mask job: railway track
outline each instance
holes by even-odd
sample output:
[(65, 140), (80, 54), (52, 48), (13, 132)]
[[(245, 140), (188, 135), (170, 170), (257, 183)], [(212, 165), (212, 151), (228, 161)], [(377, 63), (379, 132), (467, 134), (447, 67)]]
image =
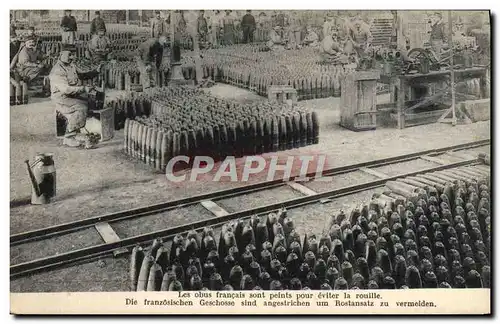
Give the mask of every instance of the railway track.
[[(113, 213), (27, 232), (19, 233), (11, 235), (11, 247), (30, 242), (43, 240), (69, 233), (95, 227), (103, 239), (105, 243), (12, 265), (10, 266), (11, 278), (17, 278), (67, 265), (76, 264), (89, 261), (112, 253), (116, 256), (127, 252), (129, 248), (137, 244), (145, 244), (156, 238), (161, 237), (167, 240), (172, 238), (177, 234), (200, 228), (222, 224), (231, 220), (269, 213), (283, 207), (290, 209), (314, 203), (326, 199), (333, 199), (384, 186), (385, 182), (424, 173), (434, 172), (478, 163), (478, 158), (470, 155), (457, 162), (449, 163), (438, 156), (489, 145), (491, 140), (482, 140), (454, 146), (408, 154), (395, 157), (324, 170), (323, 176), (333, 176), (358, 171), (370, 174), (379, 179), (375, 180), (317, 193), (297, 182), (292, 178), (290, 182), (279, 180), (261, 182), (233, 189), (218, 191), (211, 193), (176, 200), (140, 208)], [(122, 239), (118, 237), (110, 225), (111, 223), (160, 213), (178, 208), (190, 206), (200, 204), (212, 213), (215, 217), (174, 227)], [(301, 197), (235, 212), (229, 213), (217, 205), (215, 201), (283, 186), (290, 187), (304, 195)], [(425, 169), (392, 176), (388, 176), (373, 169), (378, 167), (410, 161), (421, 159), (438, 164), (436, 166)], [(315, 174), (308, 174), (307, 177), (314, 178)]]

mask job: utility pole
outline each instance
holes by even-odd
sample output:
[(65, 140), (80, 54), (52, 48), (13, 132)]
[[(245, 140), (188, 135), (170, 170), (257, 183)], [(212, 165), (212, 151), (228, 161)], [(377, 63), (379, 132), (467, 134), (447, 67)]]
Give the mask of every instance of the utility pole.
[(452, 111), (452, 125), (456, 127), (457, 121), (456, 115), (455, 98), (455, 85), (454, 64), (454, 60), (453, 55), (454, 57), (453, 48), (453, 42), (452, 37), (453, 33), (452, 16), (452, 12), (450, 9), (448, 12), (448, 24), (449, 30), (448, 45), (450, 49), (450, 69), (451, 77), (450, 75), (451, 89)]

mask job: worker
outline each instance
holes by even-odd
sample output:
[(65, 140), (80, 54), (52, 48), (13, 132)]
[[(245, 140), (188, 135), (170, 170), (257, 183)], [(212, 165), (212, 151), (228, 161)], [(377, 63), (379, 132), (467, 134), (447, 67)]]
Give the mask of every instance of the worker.
[(152, 19), (151, 24), (151, 37), (156, 38), (166, 35), (165, 21), (161, 16), (160, 10), (155, 12), (156, 16)]
[(29, 84), (32, 81), (43, 71), (44, 66), (41, 62), (41, 54), (37, 51), (36, 46), (36, 38), (27, 38), (23, 47), (20, 51), (17, 58), (16, 67), (17, 72), (23, 81)]
[(71, 15), (71, 10), (65, 10), (65, 16), (62, 18), (60, 26), (62, 29), (62, 44), (74, 44), (76, 39), (77, 25), (77, 23), (75, 17)]
[(445, 25), (441, 13), (437, 12), (431, 17), (429, 22), (431, 26), (430, 35), (430, 44), (433, 51), (438, 59), (440, 59), (442, 50), (444, 45), (447, 39), (445, 29)]
[(158, 70), (162, 64), (164, 48), (167, 42), (166, 36), (161, 36), (158, 38), (151, 38), (146, 41), (140, 45), (137, 51), (136, 60), (137, 66), (141, 76), (141, 82), (144, 89), (152, 87)]
[(349, 39), (352, 45), (355, 52), (357, 53), (358, 57), (362, 57), (370, 47), (373, 40), (370, 30), (370, 28), (358, 15), (354, 19), (352, 27), (349, 35)]
[(321, 56), (327, 61), (334, 60), (338, 59), (341, 54), (342, 54), (343, 50), (342, 46), (341, 45), (338, 40), (336, 32), (334, 31), (333, 33), (328, 35), (322, 40), (320, 45), (319, 47)]
[(318, 47), (319, 45), (319, 37), (315, 31), (314, 31), (310, 25), (308, 25), (306, 29), (306, 35), (302, 43), (304, 46), (313, 47)]
[(20, 51), (21, 43), (21, 42), (18, 36), (17, 35), (16, 27), (15, 26), (11, 26), (10, 29), (10, 62), (12, 62), (12, 61), (16, 55)]
[(253, 43), (254, 37), (254, 33), (256, 29), (256, 21), (252, 14), (251, 15), (251, 10), (247, 10), (247, 12), (243, 17), (241, 23), (242, 28), (243, 32), (243, 43)]
[(303, 26), (302, 21), (300, 17), (299, 16), (299, 11), (294, 10), (290, 12), (290, 16), (288, 18), (288, 22), (287, 26), (288, 32), (288, 48), (293, 49), (297, 48), (297, 49), (301, 47), (302, 39), (301, 40), (302, 24)]
[(272, 50), (277, 50), (284, 49), (285, 42), (284, 41), (280, 35), (281, 35), (281, 27), (279, 26), (275, 26), (270, 32), (268, 36), (270, 38), (269, 39), (266, 44), (269, 49)]
[(109, 38), (105, 34), (105, 30), (103, 26), (99, 26), (97, 30), (97, 34), (93, 35), (91, 40), (88, 45), (87, 57), (93, 61), (91, 62), (98, 63), (105, 62), (108, 60), (108, 56), (111, 50), (111, 42)]
[(235, 34), (236, 32), (234, 22), (234, 17), (231, 16), (232, 11), (230, 10), (226, 10), (226, 14), (222, 20), (223, 26), (223, 44), (226, 45), (231, 45), (235, 43)]
[(97, 34), (99, 30), (103, 30), (105, 34), (106, 32), (106, 26), (104, 21), (101, 17), (100, 15), (100, 11), (95, 11), (95, 17), (92, 21), (90, 27), (90, 31), (91, 35)]
[(59, 58), (53, 67), (49, 75), (51, 90), (51, 99), (55, 104), (55, 109), (67, 119), (66, 131), (64, 138), (63, 145), (73, 147), (77, 147), (83, 144), (86, 139), (86, 135), (80, 134), (81, 129), (85, 127), (88, 109), (87, 100), (82, 95), (89, 93), (92, 87), (79, 85), (81, 79), (91, 78), (97, 75), (102, 65), (99, 65), (96, 70), (85, 72), (80, 71), (73, 61), (74, 57), (74, 48), (66, 45), (61, 52)]
[(403, 20), (403, 12), (399, 12), (396, 10), (390, 10), (393, 17), (392, 29), (391, 38), (391, 43), (393, 43), (392, 47), (401, 50), (408, 50), (409, 44), (409, 39), (407, 35), (408, 34), (406, 25)]
[(335, 24), (334, 20), (334, 16), (333, 13), (329, 12), (326, 17), (325, 21), (323, 24), (323, 38), (324, 38), (329, 35), (332, 35)]
[(197, 32), (199, 39), (200, 46), (201, 45), (205, 45), (208, 39), (208, 24), (206, 19), (204, 16), (204, 10), (200, 10), (199, 15), (197, 19)]

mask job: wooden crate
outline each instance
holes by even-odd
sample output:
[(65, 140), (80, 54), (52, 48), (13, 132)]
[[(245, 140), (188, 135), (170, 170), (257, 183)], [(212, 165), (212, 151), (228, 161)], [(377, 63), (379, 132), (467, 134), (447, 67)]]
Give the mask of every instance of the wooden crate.
[(293, 87), (289, 86), (283, 86), (273, 85), (268, 87), (267, 91), (268, 95), (268, 99), (272, 102), (277, 102), (286, 103), (287, 100), (291, 100), (293, 104), (296, 104), (298, 99), (297, 96), (297, 92)]
[(373, 71), (357, 71), (347, 75), (341, 80), (342, 84), (341, 89), (340, 122), (341, 126), (354, 131), (372, 130), (376, 128), (376, 116), (377, 112), (376, 99), (377, 81), (380, 77), (380, 73)]

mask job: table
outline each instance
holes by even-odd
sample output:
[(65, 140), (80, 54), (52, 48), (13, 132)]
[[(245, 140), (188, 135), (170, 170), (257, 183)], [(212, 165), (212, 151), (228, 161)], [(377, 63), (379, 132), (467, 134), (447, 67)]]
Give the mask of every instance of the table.
[[(405, 95), (410, 90), (419, 86), (427, 85), (431, 83), (435, 84), (445, 82), (451, 77), (451, 70), (445, 70), (443, 71), (432, 71), (426, 74), (416, 73), (417, 74), (394, 75), (392, 76), (382, 75), (379, 82), (388, 84), (391, 86), (398, 85), (397, 92), (391, 95), (391, 101), (395, 101), (397, 112), (397, 117), (398, 129), (402, 129), (405, 128), (405, 117), (408, 107), (406, 107)], [(484, 67), (473, 67), (475, 68), (460, 69), (454, 70), (455, 78), (455, 83), (457, 80), (480, 79), (480, 98), (487, 98), (487, 69)]]

